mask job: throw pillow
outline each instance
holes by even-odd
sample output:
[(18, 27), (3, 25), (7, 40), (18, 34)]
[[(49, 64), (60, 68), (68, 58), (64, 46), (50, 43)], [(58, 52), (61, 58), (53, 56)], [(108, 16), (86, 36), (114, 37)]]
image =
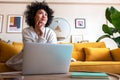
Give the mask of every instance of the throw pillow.
[(111, 54), (113, 58), (113, 60), (118, 61), (120, 61), (120, 48), (115, 49), (111, 50)]
[(85, 60), (85, 56), (83, 50), (83, 48), (82, 44), (78, 43), (74, 43), (74, 49), (72, 55), (72, 57), (76, 59), (78, 61), (84, 61)]
[(72, 53), (72, 58), (74, 58), (78, 61), (84, 61), (84, 57), (85, 59), (84, 55), (83, 50), (82, 48), (77, 49), (75, 47)]
[(4, 62), (3, 63), (5, 62), (10, 58), (15, 55), (19, 53), (14, 47), (14, 46), (5, 42), (0, 41), (0, 62)]
[(86, 56), (85, 59), (87, 61), (111, 61), (112, 59), (110, 53), (110, 49), (108, 48), (84, 48), (85, 56)]

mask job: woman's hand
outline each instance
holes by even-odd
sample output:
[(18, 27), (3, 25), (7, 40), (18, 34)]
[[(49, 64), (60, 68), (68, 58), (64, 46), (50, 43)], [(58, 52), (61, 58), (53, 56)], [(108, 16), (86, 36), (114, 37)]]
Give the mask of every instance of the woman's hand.
[(35, 30), (34, 28), (35, 32), (39, 35), (37, 36), (43, 36), (44, 34), (44, 28), (45, 24), (41, 22), (42, 21), (38, 18), (36, 18), (35, 23)]

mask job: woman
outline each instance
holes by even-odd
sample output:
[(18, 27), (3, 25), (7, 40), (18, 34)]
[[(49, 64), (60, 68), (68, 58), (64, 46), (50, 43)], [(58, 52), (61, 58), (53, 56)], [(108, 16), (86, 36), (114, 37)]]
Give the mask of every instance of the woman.
[(32, 4), (27, 6), (27, 10), (25, 11), (26, 21), (29, 26), (30, 27), (25, 28), (23, 31), (23, 42), (31, 42), (46, 43), (57, 43), (56, 35), (54, 31), (52, 29), (48, 28), (48, 27), (52, 20), (53, 16), (52, 17), (53, 13), (53, 10), (50, 8), (49, 7), (45, 2), (39, 3), (41, 2), (32, 2), (34, 3), (30, 3)]
[[(56, 35), (54, 31), (52, 29), (48, 28), (48, 27), (52, 20), (53, 16), (52, 17), (53, 11), (45, 2), (40, 3), (42, 2), (32, 2), (31, 4), (27, 6), (27, 10), (25, 11), (26, 21), (29, 26), (30, 27), (25, 28), (23, 31), (23, 43), (28, 42), (46, 43), (57, 43)], [(22, 52), (20, 53), (19, 54), (14, 56), (7, 61), (6, 64), (10, 67), (16, 70), (22, 70), (23, 54)]]

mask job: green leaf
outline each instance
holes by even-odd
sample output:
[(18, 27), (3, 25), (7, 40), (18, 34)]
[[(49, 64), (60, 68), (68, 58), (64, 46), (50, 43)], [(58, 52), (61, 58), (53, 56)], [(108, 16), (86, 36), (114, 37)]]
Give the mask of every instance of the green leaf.
[(105, 12), (105, 16), (107, 20), (111, 23), (112, 23), (111, 18), (110, 17), (111, 13), (109, 8), (107, 8)]
[(117, 33), (118, 31), (118, 29), (111, 27), (109, 27), (111, 32), (112, 32), (112, 34), (113, 36), (113, 33)]
[(113, 14), (117, 12), (120, 12), (112, 6), (110, 8), (110, 13)]
[(115, 26), (112, 26), (118, 29), (120, 29), (120, 12), (116, 9), (113, 7), (111, 7), (111, 13), (110, 17), (111, 19), (111, 23)]
[(120, 48), (120, 35), (119, 37), (113, 38), (112, 38), (116, 43), (119, 48)]
[(115, 25), (113, 27), (120, 29), (120, 23), (119, 25), (120, 21), (120, 13), (117, 9), (112, 6), (111, 8), (107, 8), (105, 14), (107, 20), (113, 25)]
[(103, 23), (102, 29), (104, 32), (105, 33), (110, 34), (108, 35), (113, 35), (112, 28), (111, 29), (108, 25), (104, 24)]

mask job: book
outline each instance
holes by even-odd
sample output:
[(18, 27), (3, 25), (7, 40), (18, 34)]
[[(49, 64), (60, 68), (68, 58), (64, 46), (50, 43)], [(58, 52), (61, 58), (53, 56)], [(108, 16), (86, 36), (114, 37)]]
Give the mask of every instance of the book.
[(109, 80), (108, 75), (106, 73), (100, 72), (72, 72), (71, 75), (72, 78), (76, 78), (87, 79), (104, 79)]

